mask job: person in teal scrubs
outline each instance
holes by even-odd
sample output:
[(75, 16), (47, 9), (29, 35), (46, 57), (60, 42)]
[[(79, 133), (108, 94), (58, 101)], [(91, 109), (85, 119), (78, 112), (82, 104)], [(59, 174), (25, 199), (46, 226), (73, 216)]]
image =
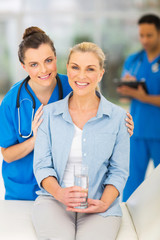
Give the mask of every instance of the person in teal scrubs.
[[(2, 155), (4, 160), (2, 164), (2, 175), (4, 180), (5, 192), (5, 199), (10, 200), (35, 200), (37, 196), (36, 192), (39, 188), (33, 173), (33, 152), (37, 130), (42, 121), (40, 118), (43, 112), (43, 106), (61, 99), (67, 96), (72, 90), (69, 85), (67, 75), (57, 74), (56, 55), (56, 51), (53, 42), (46, 34), (44, 31), (36, 27), (30, 27), (25, 30), (21, 44), (20, 43), (18, 53), (20, 62), (22, 66), (28, 74), (28, 78), (17, 83), (11, 88), (2, 101), (0, 108), (0, 143)], [(131, 135), (133, 132), (133, 124), (132, 117), (128, 114), (128, 126)]]
[(123, 80), (145, 81), (147, 92), (140, 86), (136, 89), (124, 86), (118, 88), (118, 92), (125, 96), (129, 96), (132, 98), (131, 107), (131, 114), (133, 117), (135, 127), (134, 129), (134, 133), (131, 139), (130, 162), (130, 175), (124, 190), (123, 197), (123, 201), (126, 201), (135, 189), (141, 184), (144, 179), (148, 164), (150, 159), (152, 159), (155, 167), (160, 163), (160, 127), (159, 123), (160, 117), (160, 19), (158, 16), (151, 14), (146, 14), (140, 18), (138, 22), (139, 28), (139, 35), (140, 41), (144, 49), (135, 54), (130, 55), (125, 62), (122, 74)]

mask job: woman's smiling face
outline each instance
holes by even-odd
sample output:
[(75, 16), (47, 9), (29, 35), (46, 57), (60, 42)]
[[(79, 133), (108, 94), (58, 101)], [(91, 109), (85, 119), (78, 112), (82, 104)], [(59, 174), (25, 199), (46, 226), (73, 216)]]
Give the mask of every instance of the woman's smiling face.
[(95, 90), (97, 86), (98, 82), (100, 82), (102, 78), (104, 71), (104, 69), (100, 68), (99, 60), (95, 53), (89, 52), (85, 52), (77, 51), (73, 53), (72, 53), (70, 57), (69, 61), (67, 65), (67, 73), (69, 81), (70, 86), (72, 87), (73, 91), (79, 95), (84, 95), (93, 92), (95, 93)]
[(37, 49), (31, 48), (27, 49), (25, 53), (24, 64), (22, 64), (23, 68), (27, 71), (31, 79), (31, 81), (33, 81), (40, 85), (45, 86), (50, 86), (55, 80), (55, 79), (57, 72), (56, 57), (52, 49), (49, 44), (41, 44)]

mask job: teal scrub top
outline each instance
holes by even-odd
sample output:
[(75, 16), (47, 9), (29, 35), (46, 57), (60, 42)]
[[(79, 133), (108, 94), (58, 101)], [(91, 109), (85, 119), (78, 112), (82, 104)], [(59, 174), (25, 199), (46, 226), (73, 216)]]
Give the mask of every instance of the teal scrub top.
[[(151, 62), (148, 61), (147, 53), (143, 50), (135, 54), (130, 55), (125, 62), (123, 69), (122, 76), (123, 76), (127, 73), (129, 73), (134, 76), (136, 77), (137, 81), (139, 81), (144, 80), (146, 84), (148, 92), (148, 94), (153, 95), (160, 95), (160, 55)], [(160, 140), (160, 123), (159, 125), (160, 117), (160, 107), (155, 106), (151, 104), (144, 103), (135, 99), (133, 99), (131, 103), (131, 114), (133, 117), (135, 127), (134, 129), (134, 133), (133, 137), (139, 138), (142, 139), (155, 139)]]
[[(23, 158), (13, 162), (9, 163), (3, 161), (2, 166), (2, 174), (4, 182), (5, 188), (5, 199), (10, 200), (34, 200), (37, 196), (36, 192), (39, 188), (33, 173), (33, 151)], [(19, 136), (18, 127), (18, 112), (16, 106), (17, 95), (19, 87), (22, 81), (20, 81), (14, 85), (6, 95), (2, 101), (0, 108), (0, 146), (4, 148), (23, 142), (27, 140)], [(27, 135), (31, 132), (32, 116), (32, 99), (26, 91), (23, 83), (20, 94), (20, 121), (21, 131), (22, 135)], [(60, 78), (62, 84), (63, 94), (63, 98), (70, 93), (72, 89), (69, 85), (67, 76), (65, 75), (58, 74)], [(58, 86), (57, 84), (49, 100), (48, 104), (59, 100), (59, 93)], [(39, 107), (40, 107), (41, 103), (36, 96), (28, 84), (27, 86), (29, 90), (33, 95), (36, 103), (35, 113)]]

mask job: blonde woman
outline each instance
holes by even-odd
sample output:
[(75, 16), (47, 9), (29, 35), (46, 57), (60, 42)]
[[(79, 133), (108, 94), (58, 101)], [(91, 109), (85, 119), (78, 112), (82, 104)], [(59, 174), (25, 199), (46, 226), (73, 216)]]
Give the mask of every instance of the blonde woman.
[[(44, 107), (43, 121), (38, 130), (35, 146), (34, 165), (34, 173), (40, 188), (38, 193), (39, 197), (35, 201), (33, 213), (33, 222), (37, 233), (38, 239), (85, 240), (112, 240), (116, 238), (120, 225), (122, 215), (119, 200), (128, 177), (129, 159), (129, 135), (125, 126), (125, 120), (126, 112), (118, 106), (115, 105), (105, 99), (100, 92), (96, 91), (97, 84), (101, 81), (104, 73), (104, 66), (105, 56), (103, 52), (95, 43), (84, 42), (73, 47), (70, 52), (67, 65), (67, 73), (70, 85), (73, 90), (66, 98), (60, 101)], [(85, 209), (74, 208), (80, 206), (86, 197), (86, 193), (78, 186), (73, 186), (73, 165), (77, 163), (87, 163), (89, 171), (88, 207)]]

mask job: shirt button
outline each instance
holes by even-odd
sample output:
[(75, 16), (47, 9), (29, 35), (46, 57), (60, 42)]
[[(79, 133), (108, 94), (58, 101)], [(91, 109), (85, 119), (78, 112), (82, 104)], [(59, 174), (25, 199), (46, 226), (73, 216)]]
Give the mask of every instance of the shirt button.
[(86, 153), (82, 154), (84, 155), (85, 158), (87, 154)]
[(86, 142), (86, 138), (85, 139), (84, 137), (83, 142)]

